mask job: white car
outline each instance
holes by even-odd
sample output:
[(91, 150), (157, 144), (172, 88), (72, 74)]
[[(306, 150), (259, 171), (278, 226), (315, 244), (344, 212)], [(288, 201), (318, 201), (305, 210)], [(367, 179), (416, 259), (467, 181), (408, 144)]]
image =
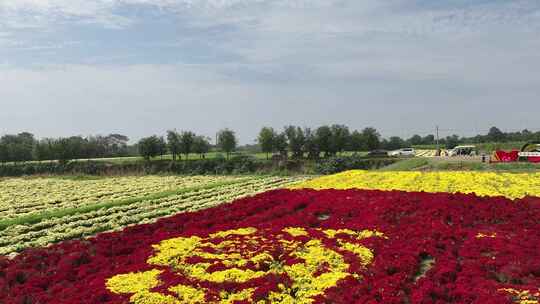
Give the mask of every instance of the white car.
[(416, 153), (414, 149), (410, 148), (403, 148), (401, 149), (396, 150), (389, 152), (390, 157), (391, 156), (415, 156)]
[(457, 146), (448, 152), (448, 156), (454, 157), (455, 156), (473, 156), (478, 155), (477, 148), (473, 145), (464, 145), (460, 146)]

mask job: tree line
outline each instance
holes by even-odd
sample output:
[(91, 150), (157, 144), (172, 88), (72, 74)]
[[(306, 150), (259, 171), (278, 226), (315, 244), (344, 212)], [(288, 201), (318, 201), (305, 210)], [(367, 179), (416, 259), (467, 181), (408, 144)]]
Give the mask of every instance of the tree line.
[[(172, 154), (173, 161), (185, 159), (191, 154), (197, 154), (203, 159), (210, 150), (215, 150), (226, 154), (227, 158), (239, 148), (237, 136), (233, 130), (223, 129), (218, 132), (216, 144), (212, 145), (209, 138), (190, 131), (167, 131), (163, 137), (155, 135), (143, 138), (134, 145), (130, 145), (128, 136), (118, 134), (113, 134), (82, 137), (78, 136), (36, 139), (32, 133), (24, 132), (17, 134), (8, 134), (0, 137), (0, 163), (54, 160), (65, 162), (74, 159), (108, 158), (140, 155), (148, 160), (159, 155)], [(348, 126), (339, 124), (309, 128), (290, 125), (278, 131), (270, 127), (262, 127), (256, 140), (257, 145), (247, 145), (243, 147), (254, 152), (264, 152), (269, 156), (275, 153), (285, 156), (290, 154), (295, 158), (307, 157), (312, 159), (332, 156), (345, 151), (367, 151), (379, 149), (390, 150), (414, 146), (432, 146), (438, 142), (434, 134), (424, 136), (414, 135), (406, 139), (396, 136), (382, 138), (379, 132), (373, 127), (368, 127), (361, 130), (350, 130)], [(487, 134), (470, 137), (461, 137), (455, 134), (438, 139), (439, 147), (450, 149), (460, 144), (540, 141), (540, 131), (536, 132), (526, 130), (515, 132), (504, 132), (496, 127), (491, 127)]]
[(27, 132), (23, 132), (18, 134), (10, 134), (0, 137), (0, 163), (11, 162), (15, 163), (19, 162), (34, 161), (57, 160), (61, 162), (66, 162), (73, 159), (84, 159), (114, 157), (121, 157), (129, 155), (133, 153), (128, 145), (129, 137), (119, 134), (112, 134), (105, 136), (89, 136), (87, 137), (75, 136), (59, 138), (44, 138), (39, 140), (31, 133)]
[[(259, 146), (262, 152), (266, 153), (268, 158), (270, 154), (276, 153), (285, 156), (291, 153), (293, 158), (299, 158), (306, 157), (312, 159), (322, 157), (330, 157), (345, 151), (353, 152), (370, 151), (379, 149), (388, 150), (393, 150), (416, 145), (431, 145), (436, 143), (436, 139), (434, 135), (428, 135), (423, 137), (415, 135), (408, 139), (403, 139), (397, 136), (393, 136), (389, 138), (383, 138), (375, 128), (371, 127), (364, 128), (363, 130), (355, 130), (351, 131), (347, 125), (335, 124), (333, 125), (324, 125), (315, 129), (309, 128), (303, 128), (296, 126), (287, 126), (280, 132), (270, 127), (263, 127), (260, 131), (257, 140)], [(453, 137), (440, 140), (441, 144), (449, 143)]]
[[(369, 127), (359, 130), (350, 130), (348, 126), (340, 124), (335, 124), (311, 128), (289, 125), (278, 131), (270, 127), (263, 127), (258, 134), (255, 146), (247, 145), (251, 152), (261, 152), (266, 153), (267, 159), (272, 155), (277, 154), (287, 158), (289, 154), (295, 159), (304, 158), (315, 159), (321, 157), (330, 157), (345, 151), (355, 152), (376, 150), (378, 149), (391, 150), (420, 145), (434, 145), (438, 142), (441, 148), (451, 149), (459, 144), (470, 142), (471, 138), (460, 137), (456, 135), (438, 139), (432, 134), (424, 136), (414, 135), (407, 139), (396, 136), (383, 138), (375, 128)], [(148, 160), (154, 157), (168, 153), (172, 154), (173, 160), (182, 159), (182, 154), (186, 160), (191, 153), (199, 154), (203, 159), (212, 146), (208, 137), (197, 135), (190, 131), (168, 131), (165, 136), (152, 136), (141, 139), (138, 144), (139, 154)], [(238, 141), (234, 131), (227, 129), (219, 131), (214, 149), (226, 153), (228, 159), (230, 154), (236, 150)], [(494, 126), (487, 135), (473, 138), (478, 141), (480, 137), (484, 140), (500, 140), (499, 130)], [(517, 138), (511, 133), (507, 133), (507, 138)]]
[[(178, 132), (174, 130), (168, 130), (165, 136), (159, 136), (155, 135), (143, 138), (137, 144), (139, 153), (144, 159), (148, 160), (159, 155), (162, 156), (166, 153), (171, 153), (173, 161), (182, 160), (182, 154), (187, 161), (191, 153), (198, 154), (201, 159), (204, 159), (206, 155), (210, 150), (212, 146), (208, 137), (196, 134), (191, 131), (186, 131)], [(218, 132), (216, 148), (227, 154), (228, 159), (230, 154), (236, 150), (238, 142), (235, 132), (229, 129), (224, 129)]]
[(351, 130), (345, 125), (335, 124), (330, 126), (326, 125), (314, 129), (295, 126), (286, 126), (280, 133), (270, 127), (264, 127), (260, 130), (257, 141), (261, 151), (267, 153), (267, 159), (270, 154), (277, 153), (285, 156), (291, 153), (294, 158), (301, 158), (306, 156), (310, 158), (318, 158), (321, 154), (325, 157), (333, 156), (344, 151), (357, 152), (381, 149), (386, 150), (393, 150), (416, 146), (432, 146), (438, 144), (440, 148), (452, 149), (460, 144), (517, 142), (540, 141), (540, 132), (533, 132), (526, 130), (506, 133), (495, 127), (490, 128), (486, 135), (478, 135), (471, 137), (461, 137), (456, 134), (437, 139), (435, 135), (431, 134), (424, 136), (414, 135), (407, 139), (396, 136), (383, 139), (375, 128), (369, 127), (362, 130)]
[(463, 143), (491, 143), (520, 142), (540, 142), (540, 131), (534, 132), (525, 129), (521, 131), (513, 132), (502, 132), (499, 128), (495, 127), (491, 127), (486, 135), (477, 135), (473, 137), (466, 138), (462, 138)]
[(267, 159), (270, 154), (277, 153), (283, 156), (287, 156), (290, 152), (293, 158), (300, 158), (307, 157), (311, 159), (319, 158), (322, 152), (324, 157), (332, 156), (344, 151), (360, 151), (371, 150), (379, 148), (381, 144), (381, 137), (377, 130), (371, 127), (358, 131), (351, 132), (347, 126), (336, 124), (330, 126), (326, 125), (314, 129), (295, 126), (286, 126), (280, 133), (270, 127), (263, 127), (260, 131), (257, 140), (262, 152), (267, 153)]

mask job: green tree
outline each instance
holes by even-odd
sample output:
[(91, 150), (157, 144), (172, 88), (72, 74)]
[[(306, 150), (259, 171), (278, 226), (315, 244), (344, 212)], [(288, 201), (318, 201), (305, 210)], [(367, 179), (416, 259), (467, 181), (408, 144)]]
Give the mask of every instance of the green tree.
[(488, 139), (493, 142), (504, 142), (505, 140), (505, 132), (504, 134), (501, 130), (494, 126), (495, 127), (491, 127), (487, 135)]
[(103, 146), (104, 141), (102, 136), (88, 136), (87, 139), (86, 147), (87, 151), (86, 152), (87, 156), (85, 157), (89, 158), (87, 159), (94, 158), (104, 157), (106, 150), (104, 144)]
[(163, 159), (163, 155), (167, 152), (167, 144), (163, 136), (162, 136), (158, 138), (158, 152), (161, 158), (162, 159)]
[(332, 131), (330, 127), (328, 126), (322, 126), (317, 129), (315, 133), (317, 140), (317, 144), (320, 151), (325, 153), (325, 157), (327, 157), (331, 155), (333, 150), (332, 143)]
[(446, 137), (445, 144), (447, 149), (452, 149), (457, 146), (459, 145), (460, 141), (459, 136), (454, 134), (454, 135)]
[(1, 140), (0, 143), (0, 162), (3, 164), (8, 161), (9, 161), (9, 155), (7, 145), (5, 145)]
[(127, 136), (115, 133), (113, 133), (105, 137), (105, 141), (107, 149), (107, 152), (108, 156), (113, 157), (117, 157), (126, 156), (127, 154), (127, 144), (129, 140)]
[(318, 159), (320, 155), (320, 151), (316, 135), (310, 128), (305, 128), (304, 130), (305, 142), (304, 149), (309, 159)]
[(237, 139), (234, 131), (231, 130), (226, 128), (218, 132), (218, 142), (217, 144), (221, 150), (227, 154), (227, 159), (229, 159), (230, 153), (235, 151), (237, 144)]
[(370, 127), (363, 129), (362, 134), (365, 140), (366, 148), (369, 150), (374, 150), (379, 148), (380, 146), (380, 135), (375, 128)]
[(17, 148), (18, 140), (17, 136), (7, 134), (9, 135), (5, 135), (0, 138), (0, 143), (2, 146), (2, 152), (3, 162), (16, 162), (20, 159), (18, 159), (16, 154), (17, 152)]
[(154, 135), (149, 137), (143, 138), (138, 142), (138, 147), (140, 155), (143, 156), (144, 159), (148, 161), (152, 158), (157, 156), (160, 152), (160, 139), (158, 136)]
[(35, 142), (34, 135), (30, 133), (26, 132), (22, 132), (17, 135), (5, 135), (0, 138), (0, 143), (3, 147), (3, 157), (5, 162), (10, 162), (29, 161), (33, 159), (33, 153)]
[(206, 157), (204, 156), (209, 152), (210, 148), (210, 143), (208, 138), (203, 136), (197, 136), (194, 138), (193, 147), (193, 152), (199, 154), (201, 159)]
[(80, 159), (85, 158), (86, 154), (86, 149), (87, 143), (86, 139), (80, 136), (73, 136), (68, 138), (67, 142), (70, 155), (71, 155), (72, 159)]
[(39, 141), (35, 144), (34, 151), (34, 159), (41, 162), (41, 161), (46, 160), (52, 160), (53, 156), (51, 146), (52, 148), (53, 140), (51, 139), (43, 139)]
[(274, 129), (270, 127), (263, 127), (259, 133), (257, 140), (260, 146), (263, 153), (266, 153), (266, 157), (268, 160), (270, 152), (271, 153), (273, 153), (274, 149), (274, 142), (276, 135), (276, 133)]
[(532, 132), (527, 129), (525, 129), (521, 131), (521, 141), (530, 141), (533, 136), (533, 132)]
[(335, 124), (330, 127), (331, 131), (331, 151), (332, 155), (343, 152), (346, 149), (350, 139), (350, 132), (348, 126)]
[(422, 138), (422, 140), (421, 144), (427, 145), (431, 145), (435, 143), (435, 136), (431, 134), (429, 135), (428, 135)]
[(366, 144), (363, 137), (362, 133), (356, 130), (351, 133), (349, 143), (349, 148), (351, 151), (358, 152), (365, 150)]
[(422, 137), (419, 135), (416, 134), (414, 135), (409, 139), (408, 138), (408, 142), (411, 144), (409, 145), (421, 145), (422, 143)]
[(289, 149), (292, 153), (294, 158), (299, 159), (303, 158), (304, 151), (304, 147), (306, 142), (306, 138), (303, 130), (299, 127), (291, 126), (286, 126), (284, 132), (288, 141)]
[(288, 149), (289, 144), (287, 141), (287, 137), (285, 133), (281, 133), (277, 135), (276, 136), (274, 142), (274, 149), (279, 152), (279, 154), (283, 157), (288, 157), (288, 152), (287, 147)]
[(388, 150), (394, 150), (399, 149), (405, 146), (405, 141), (401, 138), (397, 136), (391, 136), (388, 141), (385, 141), (385, 146), (384, 148)]
[(17, 152), (18, 150), (18, 156), (21, 161), (29, 161), (33, 160), (33, 151), (36, 141), (33, 134), (28, 132), (22, 132), (17, 135), (18, 139), (18, 147)]
[(187, 160), (189, 159), (189, 155), (192, 151), (193, 149), (193, 145), (195, 138), (196, 135), (192, 132), (188, 131), (183, 131), (180, 135), (180, 147), (179, 151), (185, 155), (185, 159)]
[(167, 142), (169, 150), (170, 151), (172, 155), (173, 161), (176, 161), (176, 159), (179, 153), (180, 149), (180, 137), (178, 133), (176, 131), (172, 130), (168, 130), (167, 133)]
[(74, 159), (74, 150), (72, 144), (72, 143), (69, 138), (59, 138), (55, 140), (54, 140), (52, 148), (54, 159), (58, 160), (59, 163), (63, 164), (67, 164), (70, 160)]

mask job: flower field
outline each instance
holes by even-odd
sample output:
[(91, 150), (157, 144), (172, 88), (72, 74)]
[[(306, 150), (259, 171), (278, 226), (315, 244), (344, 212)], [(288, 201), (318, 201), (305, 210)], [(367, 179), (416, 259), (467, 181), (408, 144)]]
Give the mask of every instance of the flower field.
[(147, 200), (113, 201), (113, 206), (19, 225), (8, 225), (1, 230), (0, 243), (4, 254), (23, 250), (20, 254), (10, 258), (0, 256), (0, 303), (131, 303), (135, 304), (220, 303), (435, 303), (539, 304), (540, 299), (540, 203), (539, 174), (521, 175), (450, 173), (408, 175), (399, 173), (352, 171), (307, 181), (300, 178), (259, 177), (241, 178), (207, 186), (196, 186), (164, 196), (156, 195)]
[(0, 182), (0, 218), (10, 218), (56, 208), (78, 207), (103, 201), (116, 201), (184, 187), (191, 187), (211, 183), (238, 180), (238, 177), (221, 177), (199, 176), (190, 177), (160, 176), (144, 176), (140, 177), (120, 177), (81, 181), (77, 181), (55, 178), (8, 179)]
[(354, 170), (319, 178), (295, 185), (291, 188), (334, 189), (349, 189), (353, 188), (364, 189), (393, 190), (456, 193), (473, 193), (480, 196), (505, 196), (509, 198), (521, 198), (527, 196), (535, 196), (540, 197), (540, 173), (523, 173), (519, 174), (509, 173), (479, 172), (462, 172), (458, 171), (446, 172), (385, 172)]
[[(245, 177), (241, 178), (219, 177), (176, 177), (176, 183), (180, 190), (170, 191), (170, 185), (162, 185), (164, 192), (156, 192), (159, 190), (148, 186), (153, 192), (140, 192), (125, 194), (123, 200), (119, 199), (98, 203), (93, 196), (88, 202), (79, 197), (75, 200), (80, 202), (76, 205), (66, 203), (64, 208), (57, 207), (41, 213), (34, 214), (46, 208), (41, 205), (36, 205), (36, 210), (32, 212), (24, 211), (7, 219), (0, 220), (0, 254), (12, 254), (29, 247), (45, 246), (52, 243), (64, 240), (92, 235), (99, 232), (117, 230), (121, 229), (129, 225), (154, 222), (157, 218), (172, 215), (179, 212), (194, 211), (215, 206), (247, 195), (251, 195), (284, 186), (304, 178), (283, 178), (271, 177), (259, 178)], [(172, 180), (168, 177), (150, 177), (151, 184), (155, 179), (163, 178), (163, 182)], [(94, 183), (84, 183), (83, 189), (93, 189)], [(132, 184), (143, 184), (144, 177), (142, 181), (133, 181)]]

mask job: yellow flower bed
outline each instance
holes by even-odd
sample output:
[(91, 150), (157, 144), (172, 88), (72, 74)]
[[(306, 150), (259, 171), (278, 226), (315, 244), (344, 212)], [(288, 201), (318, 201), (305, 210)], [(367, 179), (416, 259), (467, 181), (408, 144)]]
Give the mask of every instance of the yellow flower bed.
[(512, 173), (478, 172), (385, 172), (355, 170), (322, 177), (291, 186), (291, 189), (309, 188), (316, 189), (351, 189), (355, 188), (362, 189), (394, 190), (436, 192), (460, 193), (474, 193), (481, 196), (504, 196), (510, 198), (521, 198), (525, 196), (540, 196), (540, 173), (522, 173), (518, 174)]

